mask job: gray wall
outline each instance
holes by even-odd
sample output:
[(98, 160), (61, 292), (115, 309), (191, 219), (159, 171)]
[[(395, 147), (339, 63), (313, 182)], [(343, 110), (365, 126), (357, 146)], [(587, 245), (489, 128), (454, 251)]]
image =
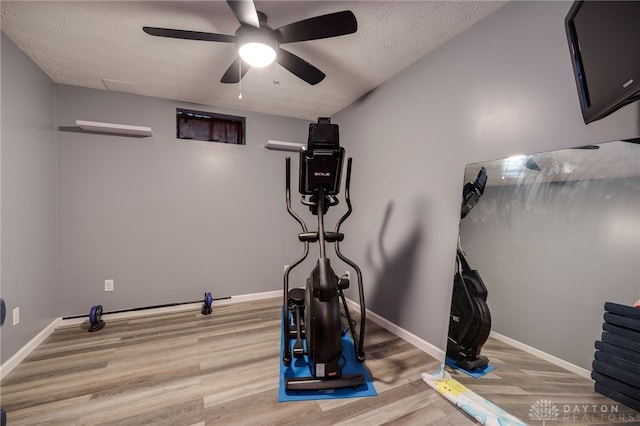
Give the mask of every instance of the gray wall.
[(440, 348), (445, 348), (464, 170), (467, 163), (631, 137), (640, 135), (640, 103), (629, 105), (609, 117), (586, 126), (581, 117), (563, 22), (571, 2), (518, 2), (509, 3), (489, 17), (334, 116), (334, 122), (341, 124), (341, 136), (349, 153), (355, 157), (353, 183), (354, 217), (345, 228), (347, 235), (356, 235), (343, 245), (364, 268), (369, 308)]
[[(466, 163), (640, 135), (640, 105), (632, 104), (605, 119), (585, 127), (580, 114), (563, 27), (570, 2), (513, 2), (333, 117), (341, 127), (341, 140), (355, 160), (352, 192), (355, 214), (345, 225), (346, 239), (342, 250), (364, 268), (368, 305), (372, 310), (442, 349), (445, 345), (463, 174)], [(156, 136), (147, 140), (59, 131), (59, 241), (60, 315), (84, 314), (92, 304), (102, 303), (107, 310), (198, 298), (205, 290), (221, 296), (280, 289), (282, 264), (291, 262), (300, 250), (295, 241), (296, 227), (283, 211), (283, 154), (264, 150), (261, 146), (268, 138), (297, 141), (307, 133), (307, 122), (248, 113), (248, 146), (240, 147), (174, 140), (173, 110), (182, 103), (67, 87), (57, 87), (57, 126), (73, 126), (76, 119), (117, 122), (152, 126)], [(3, 116), (6, 102), (19, 102), (23, 94), (5, 95), (3, 86)], [(103, 293), (104, 279), (115, 279), (115, 293)], [(2, 222), (6, 223), (3, 167)], [(38, 192), (50, 187), (55, 177), (37, 188)], [(35, 108), (47, 103), (48, 96), (42, 95)], [(5, 264), (5, 228), (3, 224), (3, 268)], [(26, 290), (32, 295), (40, 290), (36, 284)], [(34, 65), (29, 63), (17, 68), (22, 72)]]
[[(7, 319), (0, 331), (1, 350), (0, 359), (3, 363), (53, 321), (57, 316), (56, 298), (58, 281), (57, 276), (56, 177), (55, 104), (55, 91), (53, 82), (38, 68), (2, 33), (1, 38), (2, 61), (1, 82), (1, 229), (1, 281), (0, 294), (7, 304)], [(12, 309), (20, 307), (20, 324), (12, 327)]]
[[(199, 300), (210, 290), (215, 298), (281, 289), (283, 265), (297, 256), (296, 224), (287, 217), (284, 200), (284, 153), (265, 149), (266, 140), (305, 141), (308, 121), (261, 114), (241, 112), (134, 95), (57, 85), (59, 186), (60, 277), (60, 316), (87, 313), (92, 305), (102, 304), (106, 311), (178, 302)], [(181, 107), (246, 116), (246, 146), (176, 139), (175, 107)], [(152, 127), (154, 137), (138, 138), (92, 134), (69, 131), (77, 119), (146, 126)], [(104, 279), (114, 279), (115, 292), (104, 293)]]
[[(631, 178), (586, 180), (545, 183), (525, 182), (521, 185), (488, 187), (480, 201), (460, 224), (461, 244), (472, 267), (479, 271), (489, 291), (488, 301), (495, 331), (589, 370), (593, 359), (594, 341), (600, 338), (602, 327), (603, 303), (609, 301), (629, 305), (640, 297), (640, 177)], [(636, 154), (634, 159), (636, 170), (640, 169), (640, 146), (634, 146)]]

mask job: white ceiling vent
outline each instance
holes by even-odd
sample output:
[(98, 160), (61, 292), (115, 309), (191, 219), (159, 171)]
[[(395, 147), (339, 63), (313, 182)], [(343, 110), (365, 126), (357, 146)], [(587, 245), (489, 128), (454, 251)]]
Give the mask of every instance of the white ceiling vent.
[(106, 88), (111, 91), (121, 92), (128, 93), (137, 94), (136, 88), (134, 83), (122, 81), (106, 79), (103, 78), (102, 81)]

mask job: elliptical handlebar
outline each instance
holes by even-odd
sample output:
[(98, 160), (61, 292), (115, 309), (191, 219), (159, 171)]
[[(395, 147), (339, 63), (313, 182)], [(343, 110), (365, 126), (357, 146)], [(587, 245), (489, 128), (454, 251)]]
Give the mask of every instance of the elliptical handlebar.
[[(302, 204), (306, 206), (313, 207), (318, 206), (318, 201), (313, 199), (313, 196), (307, 196), (309, 197), (303, 195), (300, 200)], [(324, 205), (328, 207), (332, 207), (338, 205), (339, 201), (337, 197), (330, 195), (324, 195), (326, 203)]]
[[(339, 258), (354, 269), (357, 275), (360, 310), (360, 329), (357, 336), (352, 332), (352, 337), (354, 341), (354, 347), (357, 359), (361, 362), (365, 360), (364, 344), (366, 313), (362, 275), (361, 271), (357, 264), (342, 254), (340, 250), (339, 241), (335, 241), (334, 244), (336, 253)], [(353, 210), (350, 198), (350, 189), (352, 162), (352, 159), (350, 156), (347, 161), (347, 168), (345, 182), (345, 201), (347, 206), (347, 210), (337, 222), (334, 233), (338, 234), (342, 224), (351, 214)]]
[(308, 232), (308, 230), (305, 223), (293, 210), (291, 206), (291, 190), (290, 177), (291, 173), (290, 169), (291, 157), (287, 156), (286, 159), (286, 200), (287, 210), (290, 215), (301, 225), (303, 232)]
[(352, 157), (349, 157), (347, 161), (347, 168), (345, 182), (345, 201), (348, 208), (344, 215), (337, 221), (334, 233), (335, 232), (338, 233), (341, 225), (352, 213), (352, 206), (350, 198), (350, 183), (352, 163)]
[[(288, 305), (289, 279), (289, 275), (291, 270), (305, 260), (309, 252), (309, 244), (306, 240), (304, 243), (304, 251), (300, 258), (290, 265), (285, 269), (284, 278), (283, 307), (283, 316), (288, 316), (288, 312), (286, 310)], [(286, 174), (285, 191), (287, 210), (290, 215), (299, 223), (304, 233), (308, 232), (305, 222), (299, 217), (291, 207), (290, 182), (290, 168), (291, 158), (287, 156), (286, 159)], [(283, 339), (284, 341), (284, 350), (282, 356), (284, 365), (289, 365), (291, 362), (291, 355), (289, 335), (289, 321), (284, 321)]]

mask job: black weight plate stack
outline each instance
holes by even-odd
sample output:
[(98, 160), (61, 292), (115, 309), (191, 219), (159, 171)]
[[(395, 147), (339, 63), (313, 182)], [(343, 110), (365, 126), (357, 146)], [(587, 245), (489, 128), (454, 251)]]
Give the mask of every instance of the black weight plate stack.
[(591, 376), (595, 381), (595, 391), (632, 408), (640, 411), (640, 309), (606, 301), (604, 308), (605, 309), (602, 340), (595, 342), (596, 351), (594, 357)]

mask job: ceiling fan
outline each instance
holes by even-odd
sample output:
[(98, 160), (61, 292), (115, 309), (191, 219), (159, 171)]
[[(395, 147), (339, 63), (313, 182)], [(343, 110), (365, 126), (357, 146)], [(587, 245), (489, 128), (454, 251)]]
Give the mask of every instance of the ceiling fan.
[(298, 56), (280, 47), (281, 44), (327, 38), (350, 34), (357, 32), (357, 21), (352, 11), (343, 11), (319, 16), (299, 21), (273, 29), (267, 23), (267, 18), (264, 13), (257, 11), (252, 0), (226, 1), (240, 23), (240, 27), (236, 30), (235, 35), (229, 35), (195, 31), (150, 27), (142, 27), (145, 33), (155, 36), (194, 40), (235, 43), (237, 47), (239, 55), (229, 67), (221, 78), (221, 83), (238, 83), (251, 67), (265, 67), (275, 60), (284, 68), (311, 85), (317, 84), (325, 78), (325, 74), (317, 68)]

